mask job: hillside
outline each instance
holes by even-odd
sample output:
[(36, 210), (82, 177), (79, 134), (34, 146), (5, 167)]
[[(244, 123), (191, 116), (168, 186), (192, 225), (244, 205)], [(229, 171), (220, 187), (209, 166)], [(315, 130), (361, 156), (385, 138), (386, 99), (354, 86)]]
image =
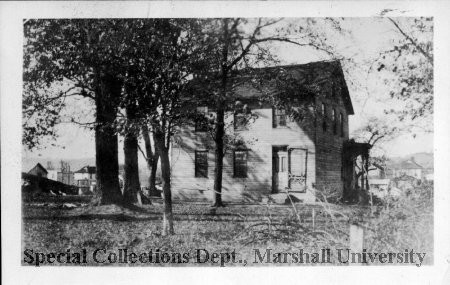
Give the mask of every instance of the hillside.
[(397, 163), (399, 162), (408, 160), (412, 158), (418, 164), (424, 168), (429, 168), (433, 169), (434, 167), (434, 153), (421, 152), (405, 156), (399, 157), (394, 157), (390, 159), (392, 162)]

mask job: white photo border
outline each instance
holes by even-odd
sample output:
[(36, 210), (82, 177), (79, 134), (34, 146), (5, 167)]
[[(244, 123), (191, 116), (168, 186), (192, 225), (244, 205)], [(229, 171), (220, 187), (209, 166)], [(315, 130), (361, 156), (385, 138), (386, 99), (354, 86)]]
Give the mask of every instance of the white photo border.
[[(393, 2), (361, 1), (285, 1), (226, 1), (222, 2), (210, 1), (128, 1), (82, 1), (78, 2), (50, 1), (46, 2), (0, 2), (0, 43), (1, 153), (1, 165), (2, 277), (4, 284), (129, 284), (170, 283), (249, 284), (253, 283), (268, 284), (312, 283), (317, 284), (351, 284), (355, 283), (372, 284), (450, 284), (450, 193), (449, 172), (447, 164), (450, 160), (450, 114), (448, 110), (450, 102), (450, 2), (438, 1), (397, 1)], [(434, 253), (434, 265), (418, 267), (412, 266), (387, 266), (311, 267), (307, 266), (235, 268), (168, 267), (164, 268), (148, 267), (30, 267), (21, 265), (21, 193), (20, 189), (21, 157), (21, 126), (23, 20), (31, 18), (96, 18), (213, 17), (376, 17), (383, 9), (392, 9), (391, 16), (434, 16), (435, 88), (434, 136), (435, 180)]]

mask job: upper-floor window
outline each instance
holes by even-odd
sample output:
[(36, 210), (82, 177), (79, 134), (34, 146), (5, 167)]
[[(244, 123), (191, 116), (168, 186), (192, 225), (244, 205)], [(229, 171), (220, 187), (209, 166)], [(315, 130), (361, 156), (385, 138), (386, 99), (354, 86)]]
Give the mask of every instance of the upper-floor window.
[(337, 110), (333, 109), (332, 114), (333, 130), (333, 134), (336, 135), (337, 133), (337, 116), (336, 111)]
[(234, 153), (234, 177), (239, 178), (246, 178), (247, 176), (247, 167), (248, 151), (246, 150), (235, 150)]
[(286, 112), (284, 109), (280, 109), (274, 108), (273, 111), (273, 126), (274, 128), (278, 127), (282, 127), (286, 126), (286, 121), (287, 123), (286, 116)]
[(204, 150), (201, 151), (197, 150), (195, 152), (195, 177), (208, 177), (208, 161), (207, 154), (208, 156), (208, 151)]
[(247, 127), (247, 115), (241, 110), (239, 110), (234, 113), (234, 130), (245, 130)]
[(322, 110), (321, 108), (322, 114), (322, 128), (323, 132), (326, 132), (327, 130), (327, 109), (325, 103), (322, 103)]
[[(207, 130), (207, 123), (206, 116), (208, 113), (208, 107), (197, 107), (197, 112), (199, 115), (197, 119), (195, 121), (195, 132), (206, 132)], [(201, 116), (202, 115), (204, 116)]]
[(339, 124), (340, 122), (340, 133), (341, 137), (344, 137), (344, 117), (342, 113), (340, 113)]
[(337, 93), (337, 84), (334, 79), (331, 84), (331, 94), (332, 98), (335, 98)]

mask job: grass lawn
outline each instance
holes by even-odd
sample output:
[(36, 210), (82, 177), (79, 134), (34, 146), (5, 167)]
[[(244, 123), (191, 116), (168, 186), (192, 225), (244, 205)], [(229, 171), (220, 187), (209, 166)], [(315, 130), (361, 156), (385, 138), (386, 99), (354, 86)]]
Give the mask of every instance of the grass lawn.
[[(82, 205), (72, 209), (63, 208), (61, 202), (41, 203), (25, 202), (23, 208), (23, 251), (28, 250), (28, 255), (22, 253), (24, 265), (60, 265), (56, 262), (48, 263), (48, 253), (54, 262), (53, 254), (66, 253), (62, 257), (62, 265), (74, 265), (68, 263), (67, 256), (76, 263), (78, 252), (82, 257), (84, 249), (87, 257), (79, 265), (95, 266), (100, 265), (143, 266), (207, 266), (314, 265), (347, 265), (340, 262), (337, 257), (337, 249), (347, 249), (349, 245), (349, 218), (367, 216), (369, 212), (366, 208), (333, 205), (326, 212), (322, 207), (297, 204), (295, 212), (291, 205), (228, 205), (224, 208), (214, 209), (207, 204), (174, 204), (175, 235), (167, 237), (161, 236), (162, 217), (162, 204), (158, 202), (143, 207), (143, 211), (133, 211), (115, 206), (105, 206), (92, 208)], [(329, 263), (322, 256), (322, 249), (330, 249), (332, 256)], [(340, 213), (331, 220), (329, 213)], [(271, 254), (279, 252), (288, 253), (280, 256)], [(128, 261), (120, 263), (125, 255)], [(314, 208), (314, 224), (312, 217)], [(39, 263), (40, 257), (43, 262)]]

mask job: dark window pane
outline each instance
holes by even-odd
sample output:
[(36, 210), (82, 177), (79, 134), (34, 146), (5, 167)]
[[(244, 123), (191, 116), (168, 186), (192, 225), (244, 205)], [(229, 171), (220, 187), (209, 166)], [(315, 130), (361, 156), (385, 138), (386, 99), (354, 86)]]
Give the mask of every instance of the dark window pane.
[(207, 125), (206, 116), (208, 113), (208, 107), (197, 107), (197, 112), (199, 116), (198, 117), (195, 122), (195, 132), (203, 132), (207, 131)]
[(333, 80), (331, 88), (331, 94), (333, 98), (336, 96), (337, 92), (337, 83)]
[(286, 126), (286, 116), (284, 115), (277, 115), (277, 122), (278, 126)]
[(195, 177), (208, 177), (208, 166), (207, 151), (195, 151)]
[(200, 121), (196, 121), (195, 126), (195, 132), (205, 132), (207, 131), (207, 127), (206, 123)]
[(274, 127), (282, 126), (286, 126), (286, 114), (285, 110), (281, 109), (274, 109), (273, 124)]
[(235, 113), (234, 116), (234, 129), (237, 130), (245, 130), (247, 125), (247, 119), (245, 114), (241, 113)]
[(245, 150), (236, 150), (234, 153), (234, 177), (243, 178), (247, 177), (247, 151)]
[(333, 123), (333, 134), (336, 135), (337, 133), (337, 118), (336, 111), (337, 110), (333, 109), (332, 117)]

